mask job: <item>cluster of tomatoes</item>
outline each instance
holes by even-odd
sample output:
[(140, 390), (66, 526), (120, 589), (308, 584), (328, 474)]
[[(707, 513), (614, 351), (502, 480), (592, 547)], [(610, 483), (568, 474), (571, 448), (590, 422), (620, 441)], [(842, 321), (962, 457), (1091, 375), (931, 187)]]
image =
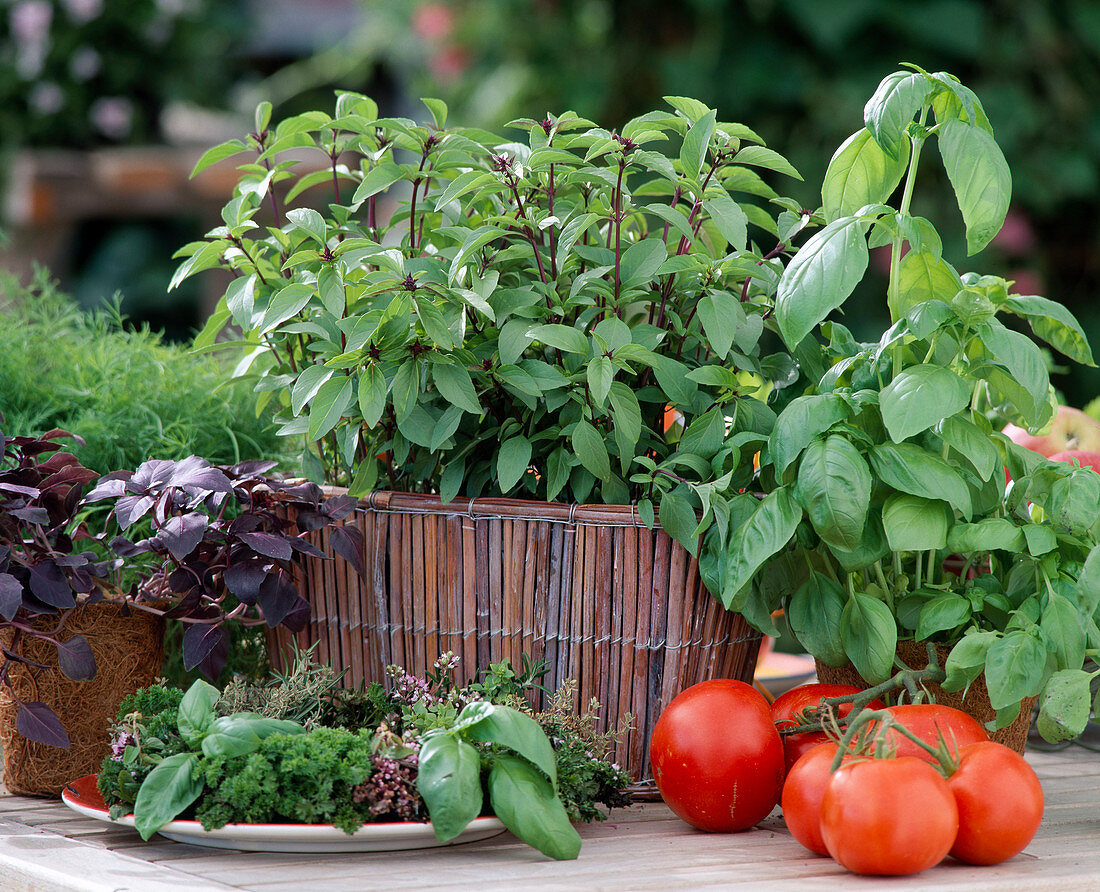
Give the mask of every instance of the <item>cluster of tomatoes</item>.
[[(1043, 793), (1037, 777), (1025, 760), (1009, 748), (990, 740), (982, 725), (958, 709), (932, 704), (894, 706), (887, 709), (877, 734), (878, 719), (871, 722), (866, 751), (846, 751), (834, 772), (840, 745), (821, 731), (781, 735), (777, 729), (795, 727), (827, 698), (857, 694), (855, 687), (815, 684), (792, 689), (771, 704), (752, 686), (726, 678), (699, 683), (680, 694), (660, 716), (651, 739), (651, 762), (661, 796), (679, 817), (699, 829), (717, 832), (746, 830), (765, 818), (780, 801), (786, 825), (797, 841), (816, 854), (831, 856), (845, 868), (860, 874), (904, 875), (923, 871), (950, 855), (969, 864), (995, 864), (1017, 855), (1033, 838), (1043, 815)], [(946, 750), (939, 758), (898, 729), (898, 724), (931, 747)], [(837, 712), (842, 718), (852, 707), (847, 703)], [(876, 700), (869, 707), (883, 709)]]

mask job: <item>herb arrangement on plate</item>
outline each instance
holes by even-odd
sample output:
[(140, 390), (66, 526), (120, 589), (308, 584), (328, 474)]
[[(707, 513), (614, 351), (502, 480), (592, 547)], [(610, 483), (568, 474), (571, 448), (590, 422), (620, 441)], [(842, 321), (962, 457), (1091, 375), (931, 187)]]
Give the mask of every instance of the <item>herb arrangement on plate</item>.
[(572, 692), (566, 690), (546, 713), (532, 714), (522, 692), (537, 681), (538, 669), (517, 674), (506, 664), (493, 665), (480, 682), (461, 687), (450, 680), (451, 654), (442, 655), (427, 678), (415, 678), (392, 666), (393, 692), (376, 685), (356, 692), (337, 688), (338, 676), (298, 653), (292, 673), (263, 685), (233, 684), (223, 694), (204, 682), (196, 682), (187, 692), (158, 686), (140, 691), (120, 705), (111, 754), (102, 765), (97, 784), (115, 819), (132, 810), (136, 827), (145, 839), (177, 817), (192, 817), (209, 830), (231, 823), (332, 824), (350, 834), (366, 823), (429, 820), (439, 841), (454, 839), (478, 816), (491, 812), (516, 835), (552, 858), (575, 858), (581, 842), (570, 821), (603, 818), (600, 807), (625, 806), (627, 774), (604, 758), (608, 741), (593, 731), (590, 723), (567, 714)]

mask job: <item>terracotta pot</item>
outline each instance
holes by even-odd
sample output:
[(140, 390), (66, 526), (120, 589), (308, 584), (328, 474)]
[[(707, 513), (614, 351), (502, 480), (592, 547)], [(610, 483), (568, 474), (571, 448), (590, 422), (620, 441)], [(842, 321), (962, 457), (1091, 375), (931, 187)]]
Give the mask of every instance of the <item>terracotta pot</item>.
[[(927, 689), (936, 703), (960, 709), (984, 724), (993, 720), (997, 713), (990, 703), (984, 675), (980, 675), (965, 691), (946, 692), (937, 684), (928, 684)], [(1012, 724), (991, 733), (991, 738), (1023, 754), (1037, 696), (1024, 701), (1019, 716)], [(816, 661), (819, 681), (832, 684), (843, 684), (866, 688), (870, 686), (859, 674), (851, 664), (840, 667), (831, 667)], [(926, 643), (909, 640), (898, 641), (897, 657), (912, 669), (925, 668), (928, 664)], [(942, 667), (950, 652), (948, 648), (936, 644), (937, 659)]]
[[(68, 679), (57, 668), (56, 646), (38, 639), (26, 640), (22, 652), (26, 657), (55, 668), (30, 670), (25, 664), (12, 662), (9, 669), (12, 686), (21, 701), (40, 700), (55, 710), (70, 739), (70, 748), (62, 749), (28, 740), (15, 730), (17, 709), (7, 686), (0, 686), (0, 737), (4, 760), (3, 782), (9, 792), (59, 798), (66, 783), (97, 771), (110, 748), (108, 728), (114, 722), (119, 705), (124, 696), (153, 683), (162, 670), (164, 621), (161, 617), (133, 610), (125, 617), (117, 604), (103, 602), (77, 607), (65, 622), (64, 637), (80, 634), (89, 642), (96, 660), (97, 676), (84, 682)], [(42, 628), (54, 628), (56, 617), (40, 618)]]

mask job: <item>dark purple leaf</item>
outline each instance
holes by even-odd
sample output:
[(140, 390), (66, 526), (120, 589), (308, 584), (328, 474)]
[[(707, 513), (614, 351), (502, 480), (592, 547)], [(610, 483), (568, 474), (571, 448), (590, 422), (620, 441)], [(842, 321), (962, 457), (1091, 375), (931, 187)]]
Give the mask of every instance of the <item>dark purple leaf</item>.
[(279, 560), (289, 561), (293, 554), (293, 549), (285, 537), (262, 532), (242, 533), (238, 539), (259, 554)]
[(323, 495), (323, 490), (315, 483), (307, 481), (277, 486), (279, 492), (295, 500), (319, 506)]
[(69, 748), (70, 743), (69, 738), (57, 715), (49, 706), (39, 701), (20, 702), (16, 720), (16, 731), (29, 740), (64, 749)]
[(335, 520), (342, 520), (351, 513), (358, 505), (358, 500), (350, 496), (345, 495), (334, 497), (326, 501), (323, 506), (324, 513)]
[(189, 591), (172, 606), (165, 614), (166, 618), (173, 619), (184, 617), (194, 617), (203, 611), (198, 609), (202, 601), (202, 589), (197, 587)]
[(324, 513), (317, 511), (304, 509), (294, 513), (294, 519), (295, 523), (299, 529), (305, 532), (310, 532), (323, 528), (331, 523), (331, 518)]
[(115, 514), (120, 527), (124, 530), (147, 514), (157, 501), (151, 496), (123, 496), (118, 499), (115, 508)]
[(299, 632), (305, 628), (308, 622), (310, 615), (310, 606), (308, 601), (299, 596), (295, 604), (283, 619), (283, 626), (290, 631), (295, 633)]
[(174, 467), (166, 484), (193, 490), (200, 489), (215, 492), (232, 493), (233, 489), (232, 484), (222, 471), (197, 456), (191, 456), (175, 463)]
[(203, 662), (220, 643), (225, 647), (225, 631), (220, 625), (202, 624), (189, 624), (183, 638), (183, 649), (184, 665), (187, 670), (191, 670)]
[(101, 501), (108, 498), (118, 498), (126, 493), (126, 482), (131, 476), (130, 472), (116, 472), (101, 478), (93, 489), (86, 495), (86, 501), (91, 502)]
[(80, 635), (75, 635), (64, 642), (56, 642), (59, 667), (64, 675), (72, 680), (81, 681), (94, 678), (96, 674), (96, 662), (91, 648), (86, 639)]
[(136, 543), (122, 536), (116, 536), (110, 540), (108, 544), (110, 549), (121, 558), (129, 558), (140, 554), (147, 553), (151, 550), (150, 540), (146, 540)]
[[(79, 553), (75, 554), (57, 554), (52, 557), (53, 562), (60, 567), (69, 568), (83, 567), (88, 565), (90, 562), (88, 553)], [(90, 557), (95, 558), (94, 554)]]
[(152, 489), (158, 489), (169, 481), (175, 467), (176, 463), (170, 460), (156, 459), (149, 459), (138, 466), (135, 470), (126, 487), (127, 492), (138, 494), (144, 493)]
[(158, 537), (177, 560), (181, 561), (190, 554), (201, 541), (210, 521), (203, 513), (190, 513), (185, 515), (169, 517), (158, 531)]
[(270, 627), (274, 627), (280, 624), (295, 606), (299, 597), (297, 588), (285, 572), (277, 568), (267, 575), (261, 584), (259, 590), (258, 603), (264, 614), (265, 620)]
[(355, 527), (343, 526), (335, 526), (329, 531), (330, 542), (334, 551), (351, 564), (361, 578), (365, 578), (365, 541), (361, 530)]
[(228, 635), (223, 633), (217, 642), (204, 659), (196, 667), (203, 676), (211, 681), (215, 681), (221, 674), (226, 665), (229, 651)]
[(10, 553), (10, 547), (6, 545), (0, 545), (0, 572), (6, 571)]
[(11, 483), (0, 480), (0, 491), (4, 491), (27, 496), (31, 498), (36, 498), (41, 494), (38, 488)]
[(28, 523), (39, 525), (48, 525), (50, 521), (49, 513), (44, 508), (34, 507), (25, 507), (25, 508), (9, 510), (8, 514)]
[(167, 579), (169, 590), (176, 593), (185, 593), (200, 587), (195, 575), (192, 571), (183, 567), (179, 567), (168, 574)]
[(15, 577), (7, 573), (0, 573), (0, 616), (9, 621), (13, 619), (22, 603), (23, 595), (22, 585)]
[(232, 535), (238, 535), (242, 533), (254, 531), (263, 524), (263, 518), (257, 514), (251, 513), (246, 513), (240, 515), (231, 522), (228, 528), (228, 532)]
[(228, 474), (234, 478), (251, 477), (262, 475), (276, 467), (278, 462), (274, 461), (256, 460), (250, 460), (241, 462), (228, 468)]
[(235, 564), (226, 569), (223, 575), (226, 586), (233, 595), (243, 603), (250, 605), (256, 604), (259, 595), (261, 586), (266, 575), (266, 570), (263, 564), (257, 561), (248, 561)]
[(75, 606), (75, 597), (69, 581), (61, 569), (51, 562), (43, 562), (29, 567), (29, 587), (36, 598), (45, 604), (55, 607), (65, 609)]
[(300, 538), (290, 538), (289, 541), (292, 548), (298, 552), (315, 558), (328, 559), (327, 555), (311, 543), (304, 539)]
[[(62, 486), (80, 486), (95, 479), (99, 476), (95, 471), (84, 467), (77, 463), (68, 465), (61, 468), (47, 478), (40, 486), (41, 490), (52, 489)], [(59, 455), (52, 458), (57, 459)], [(75, 458), (71, 457), (75, 463)]]

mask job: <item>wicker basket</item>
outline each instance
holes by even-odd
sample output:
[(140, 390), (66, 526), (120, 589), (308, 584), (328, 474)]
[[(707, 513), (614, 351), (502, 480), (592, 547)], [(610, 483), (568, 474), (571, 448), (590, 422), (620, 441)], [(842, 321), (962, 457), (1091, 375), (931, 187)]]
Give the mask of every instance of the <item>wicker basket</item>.
[[(61, 749), (29, 740), (18, 734), (15, 726), (17, 709), (6, 686), (0, 687), (0, 738), (4, 758), (3, 783), (9, 792), (58, 798), (66, 783), (97, 771), (110, 748), (108, 732), (123, 697), (139, 688), (150, 685), (160, 673), (163, 656), (163, 618), (135, 610), (124, 616), (117, 604), (101, 603), (77, 607), (65, 622), (65, 637), (77, 634), (84, 636), (91, 646), (97, 665), (97, 676), (85, 681), (72, 681), (56, 669), (31, 671), (23, 664), (10, 662), (10, 680), (17, 696), (23, 701), (40, 700), (56, 711), (70, 739), (70, 748)], [(24, 656), (52, 667), (58, 666), (55, 645), (35, 639), (25, 641)], [(55, 616), (35, 621), (44, 629), (57, 625)]]
[[(961, 710), (984, 724), (993, 720), (997, 713), (990, 703), (984, 677), (980, 675), (965, 691), (946, 692), (937, 684), (928, 684), (927, 688), (935, 702)], [(1038, 698), (1034, 697), (1024, 701), (1018, 718), (1011, 724), (992, 733), (990, 737), (1023, 755), (1032, 718), (1032, 712)], [(817, 661), (817, 677), (822, 683), (843, 684), (864, 688), (869, 686), (851, 664), (839, 668), (827, 666)], [(908, 666), (915, 669), (925, 668), (928, 664), (926, 643), (909, 640), (898, 641), (897, 657)], [(936, 645), (938, 663), (942, 666), (950, 652), (946, 647)]]
[[(272, 661), (279, 664), (290, 641), (318, 645), (317, 659), (348, 670), (345, 683), (386, 682), (384, 666), (397, 663), (416, 675), (425, 672), (441, 652), (452, 651), (461, 659), (455, 677), (464, 680), (491, 663), (507, 659), (518, 666), (523, 653), (550, 666), (542, 682), (552, 691), (568, 679), (577, 681), (580, 709), (594, 697), (601, 703), (601, 729), (614, 729), (626, 713), (633, 715), (634, 730), (620, 741), (616, 757), (636, 779), (648, 775), (648, 741), (657, 716), (680, 690), (712, 676), (751, 681), (761, 636), (738, 615), (727, 612), (701, 585), (696, 560), (660, 529), (648, 530), (632, 506), (569, 505), (506, 499), (457, 499), (445, 505), (436, 496), (379, 492), (364, 500), (353, 517), (366, 538), (366, 585), (345, 561), (308, 560), (304, 587), (313, 608), (309, 626), (296, 637), (281, 629), (271, 634)], [(327, 533), (319, 531), (317, 542), (329, 554)]]

